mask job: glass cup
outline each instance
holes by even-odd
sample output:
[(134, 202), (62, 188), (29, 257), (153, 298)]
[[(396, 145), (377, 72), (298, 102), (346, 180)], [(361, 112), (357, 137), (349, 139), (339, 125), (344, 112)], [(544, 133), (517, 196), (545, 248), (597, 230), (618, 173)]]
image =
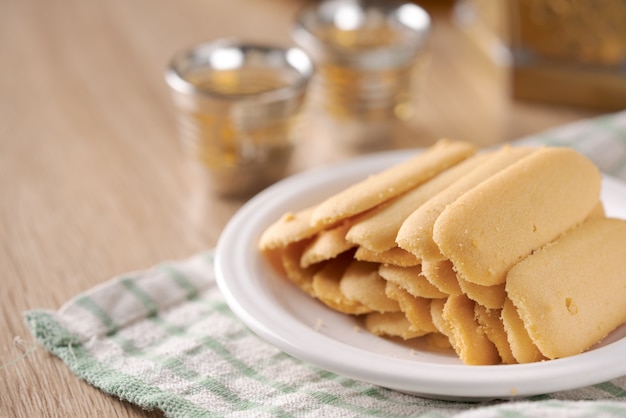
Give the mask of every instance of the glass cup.
[(357, 141), (378, 141), (395, 122), (411, 119), (413, 112), (417, 86), (427, 60), (424, 47), (431, 25), (430, 16), (422, 8), (410, 2), (391, 0), (324, 0), (305, 7), (298, 15), (292, 30), (293, 40), (312, 57), (317, 69), (315, 88), (318, 104), (331, 121), (338, 123), (342, 131), (342, 136)]
[(180, 135), (184, 150), (205, 169), (212, 187), (218, 194), (228, 196), (244, 196), (253, 194), (284, 176), (295, 144), (294, 127), (303, 105), (308, 84), (314, 72), (314, 67), (307, 54), (298, 48), (287, 48), (247, 43), (232, 39), (220, 39), (215, 41), (198, 45), (174, 56), (165, 75), (176, 109)]

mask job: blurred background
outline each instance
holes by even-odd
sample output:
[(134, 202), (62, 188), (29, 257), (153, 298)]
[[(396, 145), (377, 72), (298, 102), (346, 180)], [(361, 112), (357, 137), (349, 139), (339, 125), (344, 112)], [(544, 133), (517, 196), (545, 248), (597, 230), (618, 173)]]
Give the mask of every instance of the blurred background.
[(514, 98), (533, 100), (540, 102), (588, 107), (609, 110), (623, 109), (626, 104), (624, 69), (626, 55), (626, 3), (618, 0), (584, 1), (560, 0), (459, 0), (454, 3), (454, 20), (457, 26), (492, 63), (506, 67), (509, 71), (511, 92)]
[[(215, 244), (222, 226), (242, 202), (218, 201), (205, 205), (207, 197), (196, 197), (198, 187), (181, 152), (174, 112), (164, 73), (172, 56), (184, 48), (216, 38), (229, 37), (288, 46), (294, 44), (290, 34), (297, 12), (314, 0), (177, 0), (110, 0), (105, 2), (76, 0), (7, 0), (0, 2), (0, 188), (3, 194), (0, 206), (4, 219), (25, 218), (24, 224), (46, 224), (50, 232), (67, 237), (70, 247), (82, 249), (72, 231), (87, 228), (100, 248), (109, 246), (107, 230), (91, 230), (104, 210), (117, 219), (122, 232), (127, 226), (130, 243), (133, 230), (157, 242), (182, 233), (195, 237), (188, 245), (156, 248), (157, 256), (183, 255)], [(625, 2), (608, 0), (418, 0), (433, 20), (426, 46), (430, 61), (417, 94), (417, 104), (406, 134), (384, 144), (384, 148), (410, 148), (427, 146), (443, 137), (468, 141), (483, 147), (503, 143), (567, 123), (624, 108)], [(291, 172), (339, 161), (360, 152), (343, 148), (332, 137), (318, 133), (319, 124), (311, 123), (302, 129)], [(45, 205), (59, 208), (55, 214), (38, 214), (34, 222), (29, 216)], [(9, 227), (4, 234), (19, 236), (25, 231)], [(52, 228), (57, 218), (66, 219), (66, 225)], [(138, 244), (135, 251), (156, 256)]]

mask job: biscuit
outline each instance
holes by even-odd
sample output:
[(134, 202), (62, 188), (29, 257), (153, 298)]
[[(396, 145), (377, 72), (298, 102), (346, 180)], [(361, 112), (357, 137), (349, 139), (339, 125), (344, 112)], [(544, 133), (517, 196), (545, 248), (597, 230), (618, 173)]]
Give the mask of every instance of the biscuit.
[(444, 335), (449, 340), (450, 346), (456, 350), (456, 344), (453, 332), (451, 327), (447, 320), (444, 317), (443, 312), (445, 304), (448, 299), (432, 299), (430, 307), (431, 316), (434, 326), (436, 327), (440, 334)]
[(280, 247), (275, 248), (263, 250), (262, 253), (264, 257), (275, 272), (282, 276), (286, 276), (287, 274), (284, 268), (283, 263), (283, 254), (286, 248)]
[(380, 253), (371, 251), (364, 247), (358, 247), (355, 253), (354, 258), (358, 260), (381, 263), (379, 264), (388, 264), (405, 267), (417, 266), (421, 264), (421, 261), (412, 254), (398, 247), (395, 247)]
[(463, 293), (456, 275), (453, 269), (452, 263), (448, 260), (444, 260), (442, 261), (423, 261), (421, 265), (422, 267), (422, 275), (427, 278), (427, 280), (445, 294), (454, 295), (459, 295)]
[(540, 149), (492, 176), (467, 192), (446, 207), (434, 224), (433, 238), (442, 254), (451, 261), (458, 276), (470, 282), (486, 286), (491, 286), (504, 283), (507, 271), (534, 250), (553, 240), (565, 231), (582, 222), (595, 208), (599, 199), (601, 180), (600, 173), (593, 163), (572, 149), (564, 148), (540, 148)]
[(412, 212), (432, 197), (466, 174), (481, 163), (484, 157), (480, 155), (471, 157), (444, 171), (419, 186), (368, 212), (355, 221), (347, 233), (346, 239), (375, 252), (382, 252), (396, 247), (396, 235), (403, 221)]
[(474, 309), (475, 303), (465, 295), (449, 296), (443, 307), (442, 315), (449, 326), (454, 337), (454, 348), (458, 355), (465, 364), (472, 365), (490, 365), (499, 364), (501, 361), (498, 351), (493, 343), (487, 337), (485, 333), (474, 317)]
[(327, 225), (363, 212), (376, 206), (411, 189), (428, 180), (442, 171), (452, 166), (474, 154), (476, 150), (474, 146), (465, 142), (441, 140), (425, 151), (406, 161), (393, 166), (379, 173), (372, 175), (323, 201), (312, 213), (310, 222), (312, 226)]
[(400, 308), (398, 302), (388, 297), (385, 292), (386, 282), (378, 273), (378, 264), (365, 262), (356, 260), (352, 260), (346, 269), (343, 276), (340, 281), (340, 291), (347, 299), (359, 302), (375, 311), (382, 312), (399, 312)]
[(312, 283), (313, 295), (330, 308), (342, 313), (354, 315), (358, 315), (372, 312), (372, 309), (357, 301), (350, 300), (344, 296), (340, 289), (339, 283), (349, 263), (350, 255), (348, 254), (329, 261), (318, 271), (313, 276)]
[(263, 251), (281, 247), (285, 247), (290, 244), (311, 237), (323, 229), (325, 226), (313, 226), (310, 221), (313, 212), (315, 208), (311, 207), (294, 213), (290, 212), (285, 213), (274, 223), (264, 230), (259, 240), (259, 249)]
[(450, 343), (450, 339), (445, 335), (438, 332), (434, 332), (423, 336), (426, 341), (428, 349), (435, 351), (439, 351), (448, 349), (452, 348)]
[(305, 268), (316, 263), (334, 258), (340, 254), (354, 247), (353, 243), (349, 242), (345, 239), (345, 235), (350, 226), (349, 222), (346, 221), (332, 228), (321, 231), (315, 235), (309, 245), (304, 249), (300, 262), (302, 267)]
[(506, 292), (504, 283), (491, 286), (483, 286), (467, 281), (461, 277), (457, 277), (457, 280), (463, 293), (473, 300), (477, 303), (489, 309), (502, 309), (506, 297)]
[(565, 233), (555, 241), (536, 251), (511, 269), (507, 276), (506, 289), (510, 299), (517, 310), (531, 338), (542, 353), (549, 358), (557, 358), (569, 356), (583, 352), (602, 339), (626, 320), (626, 221), (617, 219), (597, 218), (588, 220), (576, 228)]
[(387, 312), (383, 313), (379, 312), (375, 312), (365, 315), (364, 324), (365, 328), (371, 333), (378, 336), (393, 337), (399, 337), (405, 340), (407, 340), (425, 335), (425, 331), (413, 330), (410, 323), (406, 317), (402, 312)]
[(411, 328), (416, 331), (433, 332), (438, 331), (433, 323), (430, 311), (430, 306), (431, 300), (426, 298), (414, 297), (405, 290), (396, 284), (391, 282), (386, 282), (386, 292), (387, 296), (398, 301), (401, 311), (405, 314), (411, 325)]
[(502, 321), (513, 356), (518, 363), (530, 363), (545, 360), (545, 358), (531, 339), (516, 309), (511, 300), (507, 299), (504, 304), (501, 314)]
[(314, 297), (314, 294), (312, 285), (313, 281), (313, 277), (317, 272), (321, 266), (317, 265), (302, 268), (300, 264), (300, 259), (305, 247), (308, 243), (307, 239), (289, 245), (280, 253), (281, 257), (282, 267), (288, 279), (306, 293)]
[(515, 364), (517, 362), (513, 354), (507, 338), (507, 334), (504, 328), (501, 317), (501, 309), (489, 309), (479, 304), (475, 304), (474, 314), (478, 323), (487, 337), (495, 346), (501, 359), (503, 364)]
[(427, 201), (404, 220), (398, 232), (396, 239), (398, 246), (414, 254), (424, 261), (440, 261), (446, 259), (433, 239), (433, 230), (435, 222), (447, 206), (459, 197), (485, 180), (522, 158), (527, 156), (537, 149), (533, 148), (512, 147), (506, 146), (486, 155), (481, 165)]
[(388, 281), (398, 285), (415, 297), (421, 297), (429, 299), (444, 298), (448, 295), (442, 292), (434, 286), (422, 275), (420, 266), (408, 267), (403, 267), (386, 264), (379, 267), (379, 273), (381, 277)]
[(600, 200), (589, 215), (587, 219), (601, 218), (605, 218), (607, 216), (606, 215), (603, 203)]

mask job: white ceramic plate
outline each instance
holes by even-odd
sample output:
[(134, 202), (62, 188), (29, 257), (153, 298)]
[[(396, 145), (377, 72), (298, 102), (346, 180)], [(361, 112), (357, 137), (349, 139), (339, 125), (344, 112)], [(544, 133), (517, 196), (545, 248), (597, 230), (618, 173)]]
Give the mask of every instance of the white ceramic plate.
[[(523, 365), (467, 366), (452, 353), (427, 351), (419, 342), (408, 343), (376, 337), (363, 330), (357, 319), (333, 311), (302, 292), (273, 271), (257, 250), (257, 242), (263, 230), (288, 210), (294, 211), (311, 205), (357, 181), (411, 156), (415, 151), (396, 151), (362, 157), (349, 162), (299, 174), (286, 179), (265, 190), (244, 205), (229, 222), (220, 239), (216, 255), (216, 271), (218, 284), (232, 310), (251, 329), (263, 339), (295, 357), (341, 375), (400, 391), (427, 397), (460, 400), (478, 400), (521, 397), (572, 389), (607, 381), (626, 374), (626, 363), (623, 359), (626, 348), (626, 326), (617, 329), (599, 345), (586, 353), (562, 359)], [(604, 177), (602, 199), (609, 216), (626, 218), (626, 186), (614, 179)]]

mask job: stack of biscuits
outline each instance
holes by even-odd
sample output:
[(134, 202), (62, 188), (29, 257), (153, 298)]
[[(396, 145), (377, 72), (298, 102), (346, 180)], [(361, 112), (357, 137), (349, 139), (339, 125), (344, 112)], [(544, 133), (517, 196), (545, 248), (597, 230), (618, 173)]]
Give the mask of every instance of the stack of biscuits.
[(579, 153), (567, 148), (506, 146), (479, 154), (474, 146), (465, 142), (441, 140), (424, 152), (361, 181), (309, 208), (285, 214), (263, 232), (258, 246), (275, 268), (302, 290), (334, 310), (361, 318), (366, 329), (375, 335), (405, 339), (424, 338), (434, 348), (452, 347), (465, 364), (479, 365), (527, 363), (571, 356), (587, 350), (626, 321), (626, 221), (606, 217), (600, 200), (601, 176), (595, 165)]

